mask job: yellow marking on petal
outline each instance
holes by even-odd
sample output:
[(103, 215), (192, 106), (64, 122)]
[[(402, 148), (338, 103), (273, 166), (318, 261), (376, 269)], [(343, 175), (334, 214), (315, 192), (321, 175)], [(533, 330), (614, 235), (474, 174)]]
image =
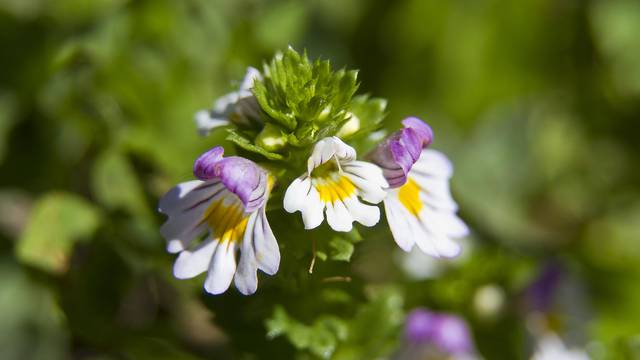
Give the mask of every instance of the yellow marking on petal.
[(230, 242), (228, 243), (242, 241), (248, 220), (248, 216), (244, 212), (242, 203), (237, 201), (225, 203), (225, 199), (216, 199), (206, 210), (203, 217), (203, 222), (206, 222), (212, 230), (215, 239), (218, 239), (221, 243)]
[(416, 182), (412, 179), (410, 177), (403, 186), (399, 188), (398, 197), (402, 205), (413, 215), (417, 217), (424, 205), (420, 200), (420, 188)]
[(332, 177), (320, 179), (316, 182), (315, 187), (319, 194), (321, 201), (326, 203), (331, 202), (331, 203), (344, 200), (352, 196), (357, 191), (355, 186), (348, 177), (341, 175)]

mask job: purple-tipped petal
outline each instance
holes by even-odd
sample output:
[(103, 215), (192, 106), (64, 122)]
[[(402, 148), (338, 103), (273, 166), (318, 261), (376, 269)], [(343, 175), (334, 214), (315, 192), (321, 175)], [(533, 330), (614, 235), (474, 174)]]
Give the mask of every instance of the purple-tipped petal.
[(439, 350), (448, 354), (470, 354), (474, 352), (471, 336), (464, 320), (456, 316), (442, 313), (436, 313), (430, 312), (424, 309), (416, 309), (408, 315), (405, 325), (405, 337), (408, 342), (421, 345), (432, 345), (438, 348)]
[(195, 161), (193, 171), (194, 175), (199, 179), (205, 181), (211, 179), (215, 177), (214, 172), (215, 166), (219, 161), (223, 159), (224, 149), (222, 146), (216, 146), (203, 154)]
[(253, 211), (257, 209), (263, 204), (266, 199), (267, 187), (267, 176), (266, 172), (252, 161), (244, 158), (235, 156), (223, 158), (224, 148), (217, 146), (200, 156), (196, 161), (194, 165), (194, 175), (201, 180), (219, 179), (229, 191), (237, 195), (244, 205), (247, 212)]
[(391, 188), (399, 187), (406, 183), (408, 174), (414, 164), (420, 156), (422, 149), (428, 146), (432, 141), (433, 137), (433, 133), (430, 127), (420, 119), (413, 117), (403, 119), (404, 128), (394, 133), (377, 146), (369, 156), (371, 160), (383, 169), (384, 175)]
[(432, 130), (430, 126), (426, 123), (418, 118), (414, 117), (408, 117), (401, 122), (405, 128), (410, 128), (418, 133), (422, 140), (422, 148), (428, 147), (432, 143), (434, 135)]

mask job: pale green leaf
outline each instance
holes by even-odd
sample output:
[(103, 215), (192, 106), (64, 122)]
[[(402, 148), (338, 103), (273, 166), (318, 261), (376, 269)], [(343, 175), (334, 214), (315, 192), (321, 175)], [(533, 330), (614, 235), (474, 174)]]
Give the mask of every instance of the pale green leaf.
[(25, 230), (16, 246), (17, 257), (24, 263), (37, 267), (49, 272), (62, 273), (67, 269), (69, 257), (74, 244), (79, 241), (86, 240), (98, 227), (100, 220), (100, 214), (97, 208), (83, 199), (76, 195), (56, 192), (48, 194), (41, 198), (34, 207)]
[(149, 215), (148, 209), (145, 203), (142, 188), (137, 178), (134, 170), (126, 157), (122, 154), (113, 150), (107, 150), (97, 159), (92, 172), (92, 190), (97, 199), (108, 208), (113, 209), (123, 208), (135, 215)]

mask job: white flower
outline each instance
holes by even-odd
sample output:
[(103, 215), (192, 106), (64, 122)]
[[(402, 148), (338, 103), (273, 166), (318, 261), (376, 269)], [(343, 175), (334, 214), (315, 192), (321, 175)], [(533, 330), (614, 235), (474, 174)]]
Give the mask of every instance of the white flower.
[[(206, 291), (212, 294), (219, 294), (225, 292), (233, 281), (240, 292), (246, 295), (254, 293), (257, 288), (257, 269), (271, 275), (275, 274), (279, 266), (280, 256), (277, 242), (266, 218), (265, 209), (271, 182), (263, 170), (248, 160), (236, 157), (222, 158), (221, 148), (215, 148), (202, 156), (196, 163), (196, 173), (202, 176), (203, 180), (194, 180), (179, 184), (164, 195), (159, 204), (159, 211), (169, 216), (168, 220), (163, 224), (160, 230), (162, 236), (168, 241), (167, 250), (172, 253), (180, 253), (174, 264), (174, 277), (181, 279), (192, 278), (207, 271), (204, 287)], [(203, 242), (197, 242), (205, 231), (207, 235)], [(238, 250), (240, 254), (238, 264), (236, 258)]]
[(366, 226), (374, 226), (379, 220), (380, 212), (378, 207), (362, 203), (359, 198), (369, 203), (376, 204), (382, 201), (386, 195), (387, 183), (382, 174), (382, 170), (374, 164), (356, 160), (356, 151), (337, 137), (329, 137), (319, 141), (315, 146), (309, 159), (307, 173), (294, 180), (288, 188), (284, 198), (284, 209), (290, 213), (301, 211), (306, 230), (311, 229), (320, 225), (323, 221), (325, 211), (328, 225), (336, 231), (350, 231), (354, 220)]
[(469, 231), (466, 225), (457, 217), (456, 212), (458, 208), (450, 193), (449, 180), (452, 174), (452, 165), (445, 155), (435, 150), (424, 149), (407, 175), (407, 181), (400, 187), (389, 189), (389, 193), (384, 202), (384, 207), (389, 225), (396, 243), (405, 251), (410, 251), (415, 243), (424, 253), (437, 257), (454, 257), (460, 253), (461, 247), (452, 238), (465, 237)]
[(219, 98), (215, 101), (211, 110), (202, 110), (197, 112), (194, 117), (199, 133), (206, 136), (212, 129), (229, 124), (230, 121), (234, 116), (236, 121), (245, 122), (251, 117), (255, 119), (259, 118), (260, 108), (256, 100), (251, 91), (256, 80), (262, 80), (262, 75), (258, 70), (252, 67), (249, 67), (242, 82), (238, 91), (229, 93)]
[(577, 349), (568, 349), (562, 341), (554, 334), (548, 334), (543, 337), (538, 344), (538, 347), (531, 360), (589, 360), (589, 356), (584, 351)]

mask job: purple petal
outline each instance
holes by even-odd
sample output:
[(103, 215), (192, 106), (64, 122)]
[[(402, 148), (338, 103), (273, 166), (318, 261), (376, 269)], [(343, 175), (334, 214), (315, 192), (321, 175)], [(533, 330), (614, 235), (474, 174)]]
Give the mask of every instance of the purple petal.
[(466, 324), (462, 319), (456, 316), (442, 313), (436, 313), (430, 312), (424, 309), (416, 309), (408, 315), (405, 325), (405, 337), (409, 343), (424, 345), (432, 345), (436, 347), (441, 351), (450, 354), (470, 354), (474, 351), (471, 337)]
[(418, 118), (414, 117), (408, 117), (401, 122), (405, 128), (410, 128), (418, 133), (422, 140), (422, 147), (425, 148), (429, 146), (432, 142), (434, 137), (433, 132), (430, 126), (426, 123)]
[(203, 180), (208, 180), (214, 178), (214, 165), (218, 162), (223, 159), (224, 149), (222, 146), (216, 146), (203, 154), (195, 161), (193, 170), (194, 174), (198, 179)]
[(383, 169), (383, 173), (391, 188), (399, 187), (406, 183), (406, 178), (413, 165), (420, 156), (422, 149), (426, 147), (432, 142), (433, 136), (431, 128), (425, 123), (419, 119), (414, 117), (403, 119), (404, 128), (392, 134), (373, 150), (369, 157), (375, 163)]
[(196, 161), (194, 165), (194, 175), (201, 180), (219, 179), (225, 186), (228, 190), (237, 195), (244, 205), (247, 212), (254, 211), (265, 203), (267, 194), (267, 175), (265, 171), (253, 162), (242, 157), (232, 156), (224, 158), (223, 156), (224, 148), (217, 146), (200, 156)]

